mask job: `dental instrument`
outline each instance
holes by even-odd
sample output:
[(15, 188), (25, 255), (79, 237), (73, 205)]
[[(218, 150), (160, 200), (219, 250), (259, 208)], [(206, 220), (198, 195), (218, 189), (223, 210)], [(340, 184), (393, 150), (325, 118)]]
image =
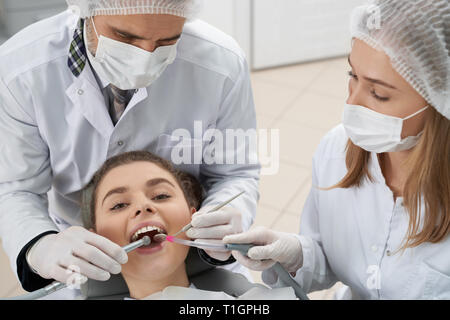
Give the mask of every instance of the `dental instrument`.
[[(57, 291), (66, 287), (68, 287), (66, 283), (55, 281), (45, 287), (29, 293), (20, 296), (9, 298), (1, 298), (0, 300), (35, 300), (41, 298)], [(122, 248), (128, 253), (142, 246), (150, 245), (151, 241), (150, 236), (144, 236), (144, 237), (123, 247)]]
[[(214, 212), (220, 209), (238, 197), (244, 193), (246, 192), (244, 191), (243, 191), (229, 199), (222, 203), (218, 205), (206, 213)], [(179, 231), (173, 235), (175, 237), (181, 233), (186, 231), (190, 229), (192, 226), (192, 224), (190, 223), (185, 226)]]
[(251, 247), (251, 245), (245, 244), (229, 244), (211, 243), (199, 241), (193, 241), (177, 238), (160, 233), (154, 236), (154, 241), (161, 242), (166, 241), (180, 244), (188, 246), (195, 247), (202, 249), (220, 251), (224, 251), (237, 250), (239, 251), (246, 250), (248, 251)]
[(149, 236), (145, 236), (139, 240), (136, 241), (124, 246), (123, 249), (128, 253), (142, 246), (147, 246), (151, 244), (151, 240)]
[[(199, 248), (202, 249), (209, 249), (219, 251), (238, 251), (247, 256), (248, 251), (255, 245), (251, 244), (226, 244), (210, 243), (195, 241), (186, 240), (177, 238), (163, 234), (156, 234), (153, 239), (156, 241), (161, 242), (166, 241)], [(273, 268), (280, 280), (281, 284), (285, 286), (292, 287), (294, 291), (296, 296), (301, 300), (309, 300), (309, 299), (301, 287), (290, 275), (279, 262), (276, 262)]]

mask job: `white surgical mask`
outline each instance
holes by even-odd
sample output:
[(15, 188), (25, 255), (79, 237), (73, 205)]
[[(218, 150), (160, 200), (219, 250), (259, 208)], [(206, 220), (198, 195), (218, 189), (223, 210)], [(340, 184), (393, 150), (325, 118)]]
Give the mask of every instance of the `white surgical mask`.
[(410, 149), (415, 146), (418, 142), (422, 132), (415, 136), (409, 136), (403, 139), (401, 137), (403, 125), (403, 121), (411, 118), (424, 111), (429, 106), (426, 106), (408, 117), (403, 118), (399, 118), (382, 114), (369, 109), (362, 106), (345, 104), (342, 122), (347, 134), (353, 143), (367, 151), (376, 153), (393, 152), (401, 151)]
[(122, 90), (127, 90), (143, 88), (151, 85), (175, 59), (177, 51), (177, 43), (169, 46), (160, 46), (153, 53), (128, 44), (102, 36), (99, 37), (92, 18), (91, 18), (94, 29), (98, 39), (98, 44), (95, 57), (86, 49), (90, 61), (94, 69), (102, 80), (107, 81)]

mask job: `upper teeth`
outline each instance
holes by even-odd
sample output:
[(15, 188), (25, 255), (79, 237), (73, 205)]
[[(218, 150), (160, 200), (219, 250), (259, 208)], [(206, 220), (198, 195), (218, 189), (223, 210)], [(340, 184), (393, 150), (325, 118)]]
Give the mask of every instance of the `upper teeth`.
[(131, 239), (132, 241), (136, 241), (138, 237), (140, 234), (156, 230), (159, 233), (165, 233), (161, 228), (154, 226), (146, 226), (136, 231), (133, 235)]

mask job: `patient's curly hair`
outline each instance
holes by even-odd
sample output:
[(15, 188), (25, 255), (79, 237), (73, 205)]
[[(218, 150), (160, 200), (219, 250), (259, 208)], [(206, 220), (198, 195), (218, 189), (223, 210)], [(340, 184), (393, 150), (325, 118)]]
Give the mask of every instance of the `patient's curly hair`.
[(148, 151), (131, 151), (110, 158), (97, 170), (88, 184), (83, 188), (82, 192), (81, 207), (84, 228), (95, 228), (95, 209), (97, 189), (100, 183), (107, 173), (113, 169), (122, 165), (128, 164), (139, 161), (150, 162), (169, 172), (176, 180), (182, 190), (189, 207), (194, 207), (199, 210), (204, 197), (204, 190), (199, 181), (193, 175), (177, 169), (168, 161)]

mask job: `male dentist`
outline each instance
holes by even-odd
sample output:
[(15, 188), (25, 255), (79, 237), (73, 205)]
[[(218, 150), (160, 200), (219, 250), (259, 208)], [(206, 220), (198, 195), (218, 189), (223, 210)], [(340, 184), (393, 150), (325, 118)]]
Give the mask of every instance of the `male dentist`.
[[(56, 280), (66, 282), (70, 276), (69, 267), (75, 263), (83, 276), (98, 280), (107, 280), (111, 273), (117, 274), (127, 259), (125, 251), (116, 244), (81, 227), (80, 191), (106, 159), (123, 152), (134, 150), (147, 150), (172, 161), (182, 144), (182, 152), (210, 159), (221, 152), (209, 146), (217, 141), (201, 138), (207, 130), (225, 134), (226, 130), (252, 130), (256, 128), (256, 119), (247, 63), (242, 51), (233, 39), (202, 21), (193, 19), (200, 9), (199, 0), (68, 0), (69, 10), (25, 28), (0, 47), (0, 237), (13, 269), (25, 290), (36, 290)], [(186, 233), (193, 239), (216, 239), (248, 229), (254, 220), (258, 198), (259, 163), (255, 161), (236, 162), (223, 164), (219, 161), (193, 161), (177, 164), (199, 178), (206, 190), (206, 197), (201, 210), (192, 217), (193, 228)], [(199, 251), (203, 259), (214, 265), (225, 265), (235, 271), (241, 268), (229, 253)], [(248, 150), (247, 159), (256, 159), (256, 153), (246, 140), (232, 150), (238, 157)], [(205, 215), (207, 210), (243, 190), (247, 192), (221, 210)], [(176, 131), (181, 129), (191, 135), (180, 142)]]

